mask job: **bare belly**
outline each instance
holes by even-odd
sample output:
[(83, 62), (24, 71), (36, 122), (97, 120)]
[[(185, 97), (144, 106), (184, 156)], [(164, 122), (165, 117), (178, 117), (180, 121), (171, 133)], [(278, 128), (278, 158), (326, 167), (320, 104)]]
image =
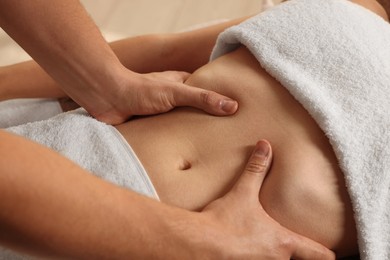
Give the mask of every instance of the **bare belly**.
[(165, 114), (133, 120), (117, 127), (136, 153), (149, 175), (160, 197), (162, 202), (192, 210), (199, 210), (211, 201), (225, 194), (242, 172), (254, 145), (260, 139), (268, 139), (272, 145), (274, 156), (273, 166), (265, 181), (260, 194), (260, 201), (269, 215), (291, 230), (318, 241), (343, 255), (357, 250), (355, 226), (349, 199), (342, 175), (328, 140), (309, 115), (293, 97), (276, 81), (265, 72), (249, 52), (243, 47), (236, 51), (222, 57), (198, 70), (188, 79), (187, 84), (216, 91), (239, 101), (239, 111), (232, 117), (215, 117), (191, 108), (179, 108)]

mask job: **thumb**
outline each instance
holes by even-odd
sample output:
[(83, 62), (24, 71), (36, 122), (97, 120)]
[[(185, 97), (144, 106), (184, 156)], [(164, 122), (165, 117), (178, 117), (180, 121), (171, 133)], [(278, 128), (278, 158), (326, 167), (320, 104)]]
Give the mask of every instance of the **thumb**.
[(266, 140), (262, 140), (257, 143), (253, 152), (247, 164), (243, 173), (232, 189), (232, 193), (233, 192), (240, 196), (244, 196), (247, 198), (252, 198), (256, 199), (256, 203), (258, 203), (258, 196), (261, 186), (268, 171), (270, 167), (272, 159), (272, 150), (270, 145)]
[(188, 106), (197, 108), (202, 110), (210, 114), (220, 116), (224, 116), (233, 114), (237, 111), (238, 107), (238, 103), (235, 101), (225, 96), (212, 91), (199, 88), (183, 84), (179, 87), (174, 87), (172, 90), (172, 98), (171, 103), (175, 106)]
[(299, 235), (292, 232), (293, 233), (291, 233), (294, 238), (293, 240), (290, 240), (295, 242), (293, 246), (294, 249), (291, 258), (295, 259), (326, 260), (332, 260), (336, 259), (335, 254), (334, 252), (322, 245), (316, 242), (305, 237)]

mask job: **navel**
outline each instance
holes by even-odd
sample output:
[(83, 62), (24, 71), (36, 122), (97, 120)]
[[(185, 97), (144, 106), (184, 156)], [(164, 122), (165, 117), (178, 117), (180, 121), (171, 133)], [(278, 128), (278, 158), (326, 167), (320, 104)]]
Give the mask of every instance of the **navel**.
[(183, 159), (179, 164), (179, 170), (185, 171), (191, 169), (192, 165), (190, 161)]

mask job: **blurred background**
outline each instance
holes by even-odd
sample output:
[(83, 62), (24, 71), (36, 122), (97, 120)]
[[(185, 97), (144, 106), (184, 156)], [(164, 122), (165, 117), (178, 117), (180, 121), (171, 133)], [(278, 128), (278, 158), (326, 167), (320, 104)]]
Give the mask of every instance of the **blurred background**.
[[(175, 32), (185, 30), (223, 20), (253, 14), (260, 12), (265, 4), (268, 5), (271, 0), (167, 0), (80, 0), (83, 4), (101, 30), (107, 41), (113, 41), (122, 38), (141, 34)], [(5, 32), (0, 29), (0, 66), (11, 64), (29, 59), (29, 56), (8, 37)], [(279, 0), (274, 0), (274, 2), (279, 2)]]

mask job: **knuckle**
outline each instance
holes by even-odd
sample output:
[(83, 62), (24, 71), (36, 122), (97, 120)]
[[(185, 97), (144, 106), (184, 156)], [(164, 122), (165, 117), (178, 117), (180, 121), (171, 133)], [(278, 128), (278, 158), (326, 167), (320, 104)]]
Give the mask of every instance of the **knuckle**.
[(175, 97), (172, 93), (168, 93), (162, 98), (162, 102), (163, 106), (167, 108), (167, 109), (171, 109), (177, 106), (178, 106), (178, 105), (177, 101)]
[(283, 234), (284, 235), (280, 235), (278, 239), (278, 247), (280, 251), (287, 252), (291, 252), (293, 248), (296, 243), (295, 239), (293, 237), (289, 235)]
[(177, 89), (172, 87), (173, 86), (163, 86), (160, 93), (161, 97), (167, 101), (168, 102), (172, 104), (176, 104), (176, 100), (178, 97), (178, 91)]
[(276, 242), (275, 250), (276, 248), (278, 252), (283, 252), (281, 253), (287, 254), (291, 253), (293, 250), (294, 246), (296, 243), (295, 239), (287, 233), (285, 232), (280, 232), (276, 237)]
[(294, 249), (294, 245), (295, 243), (293, 238), (284, 232), (275, 232), (273, 237), (270, 246), (267, 259), (291, 259)]
[(145, 113), (142, 114), (149, 114), (154, 113), (165, 112), (171, 109), (176, 106), (175, 94), (170, 87), (164, 86), (160, 86), (159, 88), (155, 89), (150, 89), (147, 95), (140, 96), (138, 103), (140, 104), (140, 109), (142, 109)]
[(208, 105), (213, 103), (214, 98), (213, 97), (213, 93), (210, 91), (202, 91), (200, 94), (201, 102)]
[(251, 173), (261, 173), (266, 171), (267, 166), (266, 162), (262, 161), (251, 161), (247, 163), (246, 170)]

